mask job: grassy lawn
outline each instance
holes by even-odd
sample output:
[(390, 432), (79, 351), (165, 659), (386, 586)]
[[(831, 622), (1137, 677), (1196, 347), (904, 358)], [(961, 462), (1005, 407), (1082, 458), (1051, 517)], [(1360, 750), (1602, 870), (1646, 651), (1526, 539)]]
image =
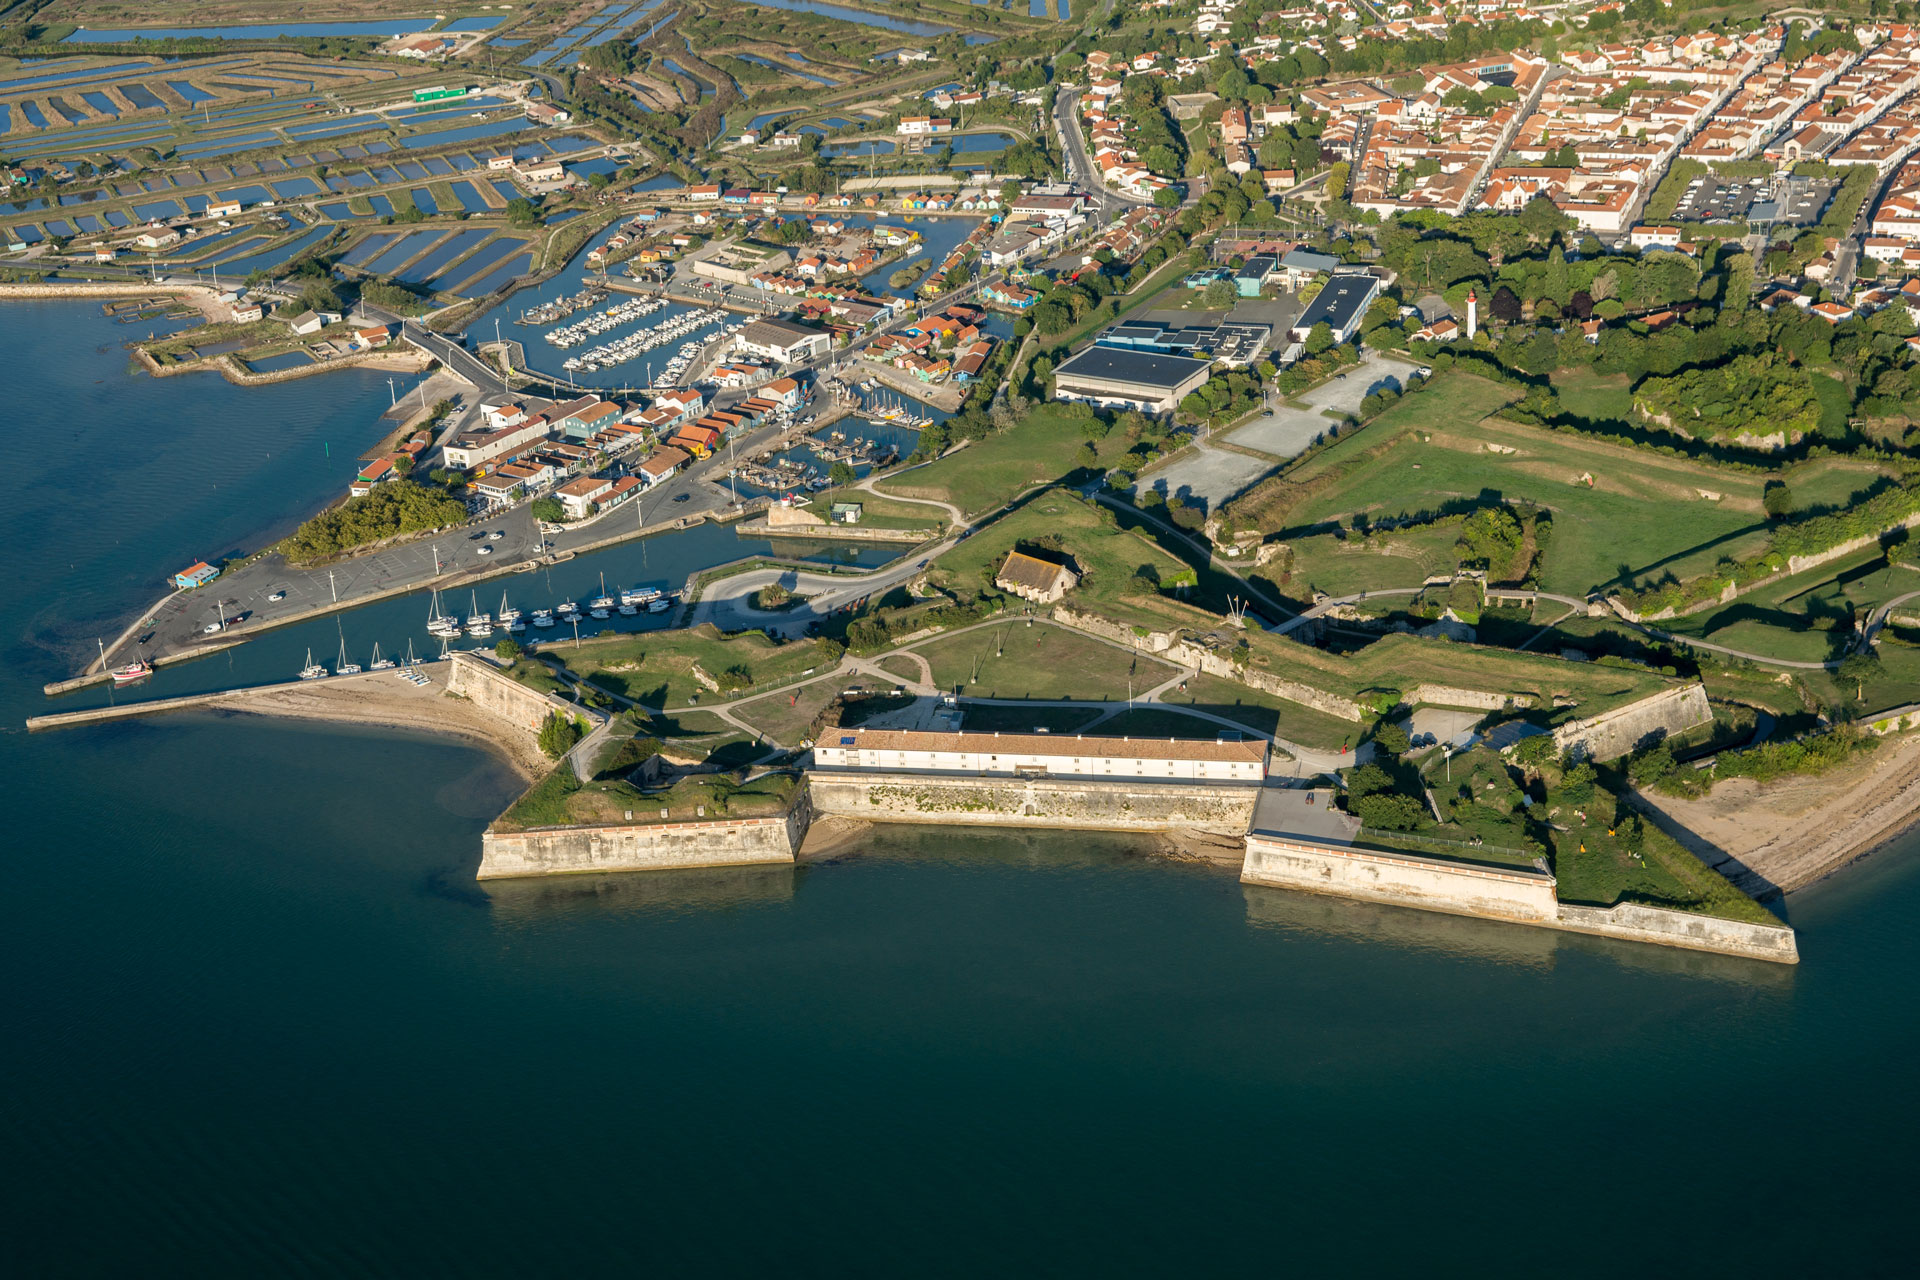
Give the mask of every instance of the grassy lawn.
[(774, 644), (757, 631), (727, 639), (709, 624), (692, 629), (618, 635), (584, 641), (579, 647), (554, 652), (575, 674), (591, 678), (595, 684), (651, 707), (676, 706), (692, 701), (721, 702), (728, 696), (707, 690), (692, 674), (696, 666), (716, 679), (733, 667), (743, 668), (751, 680), (748, 689), (776, 685), (798, 677), (807, 669), (831, 667), (834, 661), (814, 640)]
[(508, 676), (518, 682), (542, 693), (552, 694), (567, 700), (572, 700), (571, 688), (556, 676), (548, 664), (535, 658), (521, 658), (505, 671)]
[(1082, 581), (1069, 596), (1069, 601), (1119, 599), (1133, 594), (1134, 575), (1145, 566), (1164, 583), (1191, 567), (1188, 562), (1142, 535), (1108, 524), (1104, 511), (1067, 491), (1042, 492), (943, 554), (929, 572), (930, 580), (959, 589), (976, 590), (987, 584), (1015, 545), (1058, 538), (1061, 553), (1071, 556), (1082, 574)]
[(1596, 424), (1614, 421), (1625, 423), (1632, 420), (1631, 382), (1625, 374), (1602, 375), (1589, 367), (1555, 371), (1550, 380), (1564, 410), (1570, 414)]
[[(952, 503), (971, 516), (1001, 506), (1026, 488), (1067, 478), (1081, 467), (1078, 456), (1086, 441), (1080, 420), (1066, 417), (1064, 405), (1046, 404), (1034, 407), (1019, 424), (1008, 430), (994, 433), (936, 461), (880, 482), (878, 489), (902, 496), (931, 498)], [(1102, 469), (1115, 464), (1130, 444), (1118, 433), (1111, 433), (1097, 445)]]
[(1219, 677), (1204, 675), (1188, 680), (1185, 691), (1170, 691), (1162, 700), (1172, 705), (1188, 705), (1244, 724), (1256, 731), (1318, 749), (1333, 750), (1359, 741), (1370, 726), (1366, 723), (1348, 721)]
[(856, 489), (826, 490), (806, 506), (806, 510), (824, 519), (830, 519), (832, 504), (836, 502), (860, 503), (863, 509), (859, 527), (868, 528), (939, 531), (945, 528), (947, 521), (945, 511), (932, 506), (893, 499)]
[(845, 687), (844, 682), (829, 679), (802, 686), (788, 693), (776, 694), (757, 700), (733, 712), (736, 717), (781, 744), (789, 746), (798, 745), (818, 716)]
[(904, 680), (920, 680), (921, 672), (918, 664), (903, 656), (896, 655), (891, 657), (881, 659), (876, 665)]
[(1842, 382), (1830, 375), (1816, 372), (1810, 376), (1820, 409), (1820, 433), (1836, 439), (1845, 433), (1848, 421), (1852, 415), (1852, 398)]
[(1871, 462), (1839, 457), (1826, 457), (1813, 459), (1788, 469), (1780, 477), (1791, 489), (1796, 510), (1803, 511), (1811, 508), (1842, 507), (1865, 496), (1866, 491), (1889, 475), (1884, 468)]
[[(1538, 573), (1544, 590), (1581, 596), (1593, 589), (1673, 575), (1684, 579), (1708, 570), (1723, 556), (1739, 557), (1763, 547), (1766, 535), (1761, 496), (1766, 477), (1485, 417), (1512, 395), (1508, 389), (1456, 372), (1443, 385), (1406, 398), (1373, 423), (1249, 494), (1244, 510), (1270, 529), (1306, 530), (1365, 512), (1376, 519), (1438, 513), (1453, 504), (1502, 500), (1535, 503), (1553, 514), (1553, 536)], [(1585, 399), (1598, 400), (1605, 392), (1596, 388)]]
[(1552, 863), (1560, 901), (1606, 907), (1626, 899), (1759, 924), (1779, 924), (1778, 919), (1650, 823), (1645, 825), (1642, 849), (1637, 857), (1611, 834), (1619, 811), (1613, 795), (1599, 787), (1590, 802), (1583, 804), (1584, 822), (1564, 805), (1554, 821), (1571, 829), (1551, 832)]
[(1317, 535), (1292, 541), (1294, 557), (1285, 587), (1304, 600), (1314, 589), (1336, 596), (1386, 589), (1420, 587), (1427, 576), (1450, 573), (1458, 567), (1459, 557), (1456, 547), (1460, 532), (1456, 525), (1433, 528), (1419, 528), (1363, 539), (1351, 538), (1344, 541), (1332, 535)]
[(740, 786), (711, 773), (684, 777), (665, 790), (644, 792), (624, 780), (596, 781), (569, 790), (566, 773), (557, 770), (528, 791), (495, 822), (496, 829), (512, 831), (531, 827), (571, 824), (655, 824), (663, 822), (770, 816), (784, 812), (798, 782), (793, 775), (772, 773)]
[(1013, 698), (1118, 701), (1127, 698), (1130, 672), (1134, 689), (1142, 691), (1171, 678), (1178, 670), (1165, 663), (1047, 623), (1017, 620), (914, 646), (932, 667), (935, 686), (977, 698)]
[(1887, 566), (1877, 548), (1869, 548), (1846, 558), (1775, 582), (1740, 597), (1730, 604), (1659, 624), (1678, 635), (1693, 637), (1762, 655), (1800, 661), (1824, 661), (1832, 657), (1836, 639), (1851, 631), (1855, 614), (1863, 616), (1886, 600), (1920, 588), (1920, 574)]

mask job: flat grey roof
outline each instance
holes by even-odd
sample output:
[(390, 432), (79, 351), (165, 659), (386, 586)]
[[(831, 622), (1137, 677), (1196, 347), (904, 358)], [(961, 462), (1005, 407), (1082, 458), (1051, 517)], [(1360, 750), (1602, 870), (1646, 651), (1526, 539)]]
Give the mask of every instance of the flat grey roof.
[(1337, 332), (1350, 329), (1357, 323), (1375, 292), (1379, 282), (1369, 274), (1336, 274), (1330, 277), (1309, 308), (1294, 324), (1294, 329), (1309, 330), (1317, 323), (1324, 321)]
[(1095, 345), (1087, 348), (1058, 366), (1055, 371), (1056, 377), (1087, 378), (1130, 383), (1153, 389), (1169, 390), (1211, 366), (1209, 361), (1158, 353)]

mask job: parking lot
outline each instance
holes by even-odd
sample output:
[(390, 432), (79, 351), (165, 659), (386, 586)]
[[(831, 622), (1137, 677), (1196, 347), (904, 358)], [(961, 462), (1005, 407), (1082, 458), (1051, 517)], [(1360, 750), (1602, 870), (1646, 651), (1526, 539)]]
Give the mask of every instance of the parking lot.
[(1326, 413), (1356, 414), (1365, 396), (1384, 387), (1400, 388), (1415, 365), (1401, 357), (1366, 352), (1358, 366), (1297, 398), (1303, 408), (1275, 401), (1265, 414), (1231, 431), (1196, 444), (1173, 463), (1141, 479), (1141, 486), (1213, 509), (1256, 482), (1284, 460), (1299, 455), (1336, 424)]
[(1755, 201), (1767, 197), (1770, 180), (1762, 178), (1726, 180), (1708, 174), (1693, 180), (1675, 207), (1674, 219), (1684, 222), (1741, 221), (1746, 219)]

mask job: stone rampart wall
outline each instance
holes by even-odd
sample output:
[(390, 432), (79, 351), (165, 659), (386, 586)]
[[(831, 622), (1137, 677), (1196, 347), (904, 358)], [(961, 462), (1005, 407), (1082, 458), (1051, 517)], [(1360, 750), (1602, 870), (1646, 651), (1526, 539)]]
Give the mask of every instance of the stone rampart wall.
[(1420, 684), (1409, 690), (1404, 699), (1409, 703), (1482, 710), (1502, 710), (1513, 704), (1517, 700), (1507, 695), (1434, 684)]
[(1432, 910), (1535, 923), (1552, 923), (1558, 910), (1553, 876), (1526, 869), (1485, 868), (1410, 855), (1312, 844), (1275, 836), (1248, 834), (1242, 883), (1308, 891)]
[(1742, 956), (1778, 963), (1799, 963), (1795, 930), (1785, 925), (1759, 925), (1632, 903), (1620, 903), (1608, 909), (1564, 904), (1558, 908), (1557, 926), (1568, 930), (1610, 937)]
[(485, 832), (478, 879), (600, 872), (617, 872), (792, 863), (811, 818), (804, 796), (785, 816), (725, 821), (567, 827), (509, 833)]
[(1572, 751), (1589, 759), (1605, 762), (1630, 752), (1646, 739), (1658, 735), (1672, 736), (1711, 720), (1712, 712), (1704, 686), (1697, 683), (1666, 689), (1632, 703), (1593, 717), (1571, 721), (1553, 730), (1555, 749), (1562, 754)]
[(1082, 613), (1057, 604), (1050, 615), (1056, 622), (1168, 660), (1206, 674), (1222, 677), (1357, 724), (1367, 717), (1360, 705), (1343, 697), (1260, 670), (1239, 668), (1226, 657), (1183, 639), (1174, 633), (1149, 631), (1138, 634), (1131, 628), (1097, 616)]
[(815, 813), (884, 822), (913, 822), (965, 825), (1148, 831), (1176, 829), (1201, 830), (1239, 838), (1248, 827), (1259, 788), (1232, 784), (1014, 778), (977, 775), (814, 770), (809, 775), (809, 788)]
[(518, 726), (538, 733), (552, 712), (583, 718), (591, 722), (602, 718), (599, 713), (534, 690), (512, 679), (483, 660), (463, 652), (452, 655), (447, 687), (449, 692), (469, 699), (477, 706)]

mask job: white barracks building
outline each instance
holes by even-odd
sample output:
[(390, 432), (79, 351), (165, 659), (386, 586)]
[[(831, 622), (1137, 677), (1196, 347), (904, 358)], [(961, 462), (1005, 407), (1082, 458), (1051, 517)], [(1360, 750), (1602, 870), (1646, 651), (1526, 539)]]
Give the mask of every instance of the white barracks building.
[(1267, 745), (1264, 741), (1093, 737), (1043, 734), (896, 731), (855, 728), (827, 730), (813, 751), (817, 768), (1066, 778), (1261, 783), (1266, 775)]

